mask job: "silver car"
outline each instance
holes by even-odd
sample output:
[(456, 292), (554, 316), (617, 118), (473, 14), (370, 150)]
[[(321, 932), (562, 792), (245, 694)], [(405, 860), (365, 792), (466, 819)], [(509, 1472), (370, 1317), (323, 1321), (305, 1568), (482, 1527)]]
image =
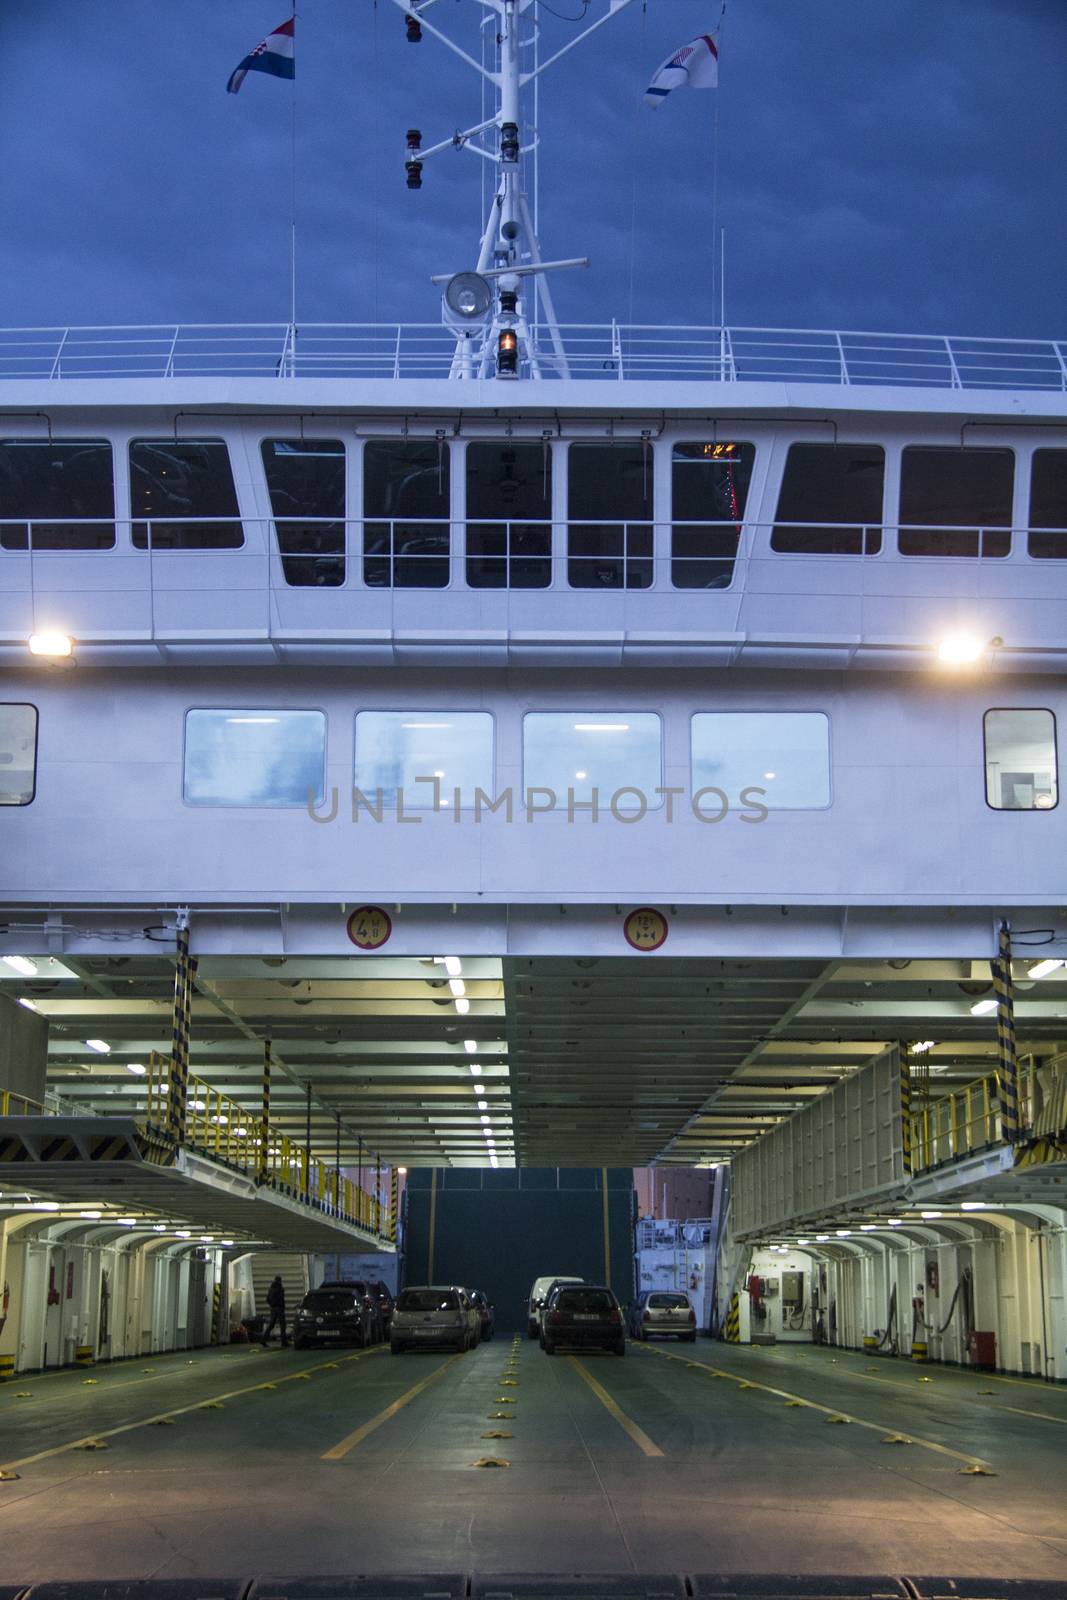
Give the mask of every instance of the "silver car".
[(695, 1342), (697, 1335), (696, 1314), (684, 1292), (644, 1291), (633, 1306), (630, 1317), (631, 1337), (641, 1340), (654, 1336), (675, 1336), (688, 1342)]
[(449, 1345), (461, 1351), (472, 1349), (479, 1342), (480, 1332), (478, 1312), (465, 1289), (455, 1284), (405, 1287), (396, 1300), (390, 1327), (390, 1352), (395, 1355), (409, 1348)]

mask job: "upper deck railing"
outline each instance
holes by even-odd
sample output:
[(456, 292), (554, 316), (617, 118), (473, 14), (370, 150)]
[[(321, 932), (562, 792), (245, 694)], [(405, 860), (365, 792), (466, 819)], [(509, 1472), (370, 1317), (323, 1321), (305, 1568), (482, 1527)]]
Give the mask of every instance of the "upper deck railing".
[[(556, 357), (546, 328), (533, 328), (536, 371), (525, 361), (520, 376), (579, 380), (819, 383), (849, 386), (905, 386), (960, 389), (1067, 391), (1067, 340), (1028, 340), (826, 330), (757, 329), (744, 327), (627, 325), (566, 324), (560, 331), (566, 360)], [(456, 338), (441, 324), (363, 324), (263, 323), (0, 329), (0, 380), (248, 377), (357, 380), (444, 379), (451, 377)], [(477, 372), (480, 352), (471, 356)]]

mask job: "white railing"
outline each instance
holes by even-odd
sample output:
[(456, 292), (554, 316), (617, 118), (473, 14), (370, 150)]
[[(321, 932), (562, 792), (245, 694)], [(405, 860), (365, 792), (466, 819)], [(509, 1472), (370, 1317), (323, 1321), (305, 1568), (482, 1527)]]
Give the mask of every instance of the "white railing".
[[(565, 359), (557, 358), (547, 328), (533, 328), (534, 361), (524, 360), (520, 375), (590, 381), (815, 382), (847, 386), (913, 386), (929, 388), (1067, 391), (1067, 340), (1032, 340), (846, 331), (702, 326), (619, 325), (567, 324), (560, 329)], [(456, 340), (441, 324), (230, 324), (0, 329), (0, 380), (228, 377), (326, 379), (448, 379), (451, 375)], [(481, 348), (470, 352), (476, 370), (481, 362)]]

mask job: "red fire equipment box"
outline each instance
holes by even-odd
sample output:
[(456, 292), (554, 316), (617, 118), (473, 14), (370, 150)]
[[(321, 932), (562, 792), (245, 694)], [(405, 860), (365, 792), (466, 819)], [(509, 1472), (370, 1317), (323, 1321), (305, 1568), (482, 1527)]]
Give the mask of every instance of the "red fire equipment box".
[(993, 1331), (972, 1331), (968, 1340), (968, 1348), (971, 1366), (989, 1370), (996, 1370), (996, 1337)]

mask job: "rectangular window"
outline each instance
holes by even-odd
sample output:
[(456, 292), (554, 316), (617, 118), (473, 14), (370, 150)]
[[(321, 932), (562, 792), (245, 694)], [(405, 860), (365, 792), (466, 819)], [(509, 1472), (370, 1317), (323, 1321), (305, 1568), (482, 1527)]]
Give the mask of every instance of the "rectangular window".
[(694, 792), (706, 786), (723, 790), (731, 804), (737, 804), (744, 789), (762, 790), (754, 799), (771, 810), (818, 809), (831, 805), (829, 734), (829, 719), (821, 712), (739, 712), (696, 713), (691, 720), (692, 783)]
[(113, 461), (111, 443), (101, 440), (1, 440), (0, 445), (0, 548), (7, 550), (29, 550), (52, 551), (111, 549), (115, 543)]
[(1058, 804), (1058, 779), (1055, 718), (1050, 710), (1005, 708), (986, 711), (984, 719), (986, 803), (995, 810), (1050, 810)]
[(345, 578), (345, 447), (340, 440), (270, 439), (261, 441), (261, 451), (285, 581), (289, 586), (341, 586)]
[(364, 583), (373, 587), (445, 588), (449, 583), (450, 526), (449, 522), (450, 464), (448, 445), (436, 439), (369, 441), (364, 448)]
[(831, 555), (870, 555), (880, 552), (882, 540), (885, 452), (879, 445), (800, 443), (789, 446), (770, 548), (779, 553)]
[(222, 439), (185, 440), (161, 439), (132, 440), (129, 447), (131, 511), (134, 520), (132, 538), (135, 549), (194, 550), (241, 548), (244, 531), (238, 517), (238, 502), (227, 445)]
[(436, 793), (444, 809), (453, 806), (455, 789), (460, 791), (462, 805), (472, 806), (476, 787), (491, 796), (493, 781), (493, 717), (487, 712), (366, 711), (356, 714), (354, 786), (374, 805), (380, 789), (384, 804), (394, 806), (402, 792), (405, 810), (433, 809)]
[(731, 582), (755, 455), (753, 444), (713, 441), (675, 444), (672, 453), (672, 586), (685, 589), (714, 589), (728, 587)]
[(911, 446), (902, 451), (898, 547), (902, 555), (924, 557), (1004, 557), (1010, 553), (1014, 464), (1013, 451), (1001, 449)]
[(617, 810), (627, 812), (658, 807), (663, 799), (655, 792), (662, 783), (661, 725), (659, 716), (651, 712), (530, 712), (523, 720), (524, 787), (551, 790), (556, 797), (556, 809), (566, 809), (569, 804), (590, 806), (595, 789), (599, 806), (606, 809), (618, 790), (628, 791), (618, 799)]
[(467, 584), (472, 588), (547, 588), (551, 580), (551, 453), (546, 444), (488, 441), (469, 444), (466, 455), (466, 515)]
[(183, 793), (186, 804), (202, 806), (273, 807), (305, 807), (310, 793), (317, 803), (324, 795), (326, 718), (319, 710), (257, 709), (195, 709), (186, 713)]
[(26, 806), (35, 799), (37, 734), (38, 715), (35, 707), (28, 704), (10, 703), (0, 705), (0, 806)]
[(569, 518), (568, 583), (574, 588), (648, 588), (652, 581), (652, 536), (653, 462), (651, 450), (642, 442), (619, 444), (573, 444), (568, 450), (568, 514)]
[(1067, 449), (1039, 449), (1033, 454), (1030, 498), (1028, 552), (1030, 556), (1042, 559), (1067, 559)]

